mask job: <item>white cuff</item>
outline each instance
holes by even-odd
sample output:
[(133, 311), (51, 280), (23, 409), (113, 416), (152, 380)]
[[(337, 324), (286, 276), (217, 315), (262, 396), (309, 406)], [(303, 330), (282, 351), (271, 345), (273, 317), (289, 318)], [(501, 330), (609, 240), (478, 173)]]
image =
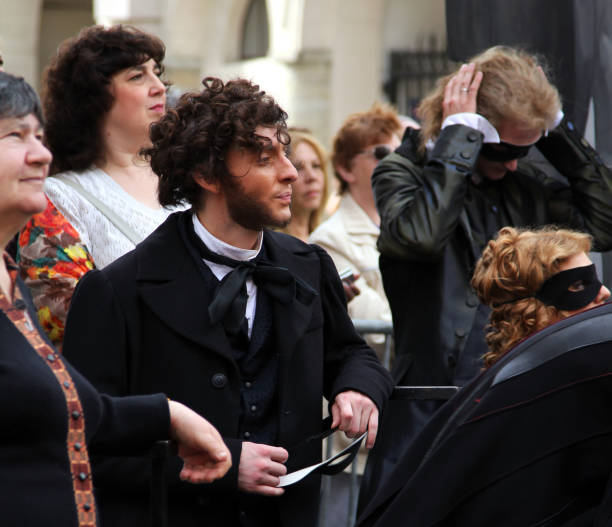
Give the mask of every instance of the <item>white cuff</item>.
[(559, 109), (554, 122), (550, 129), (547, 129), (544, 133), (545, 138), (547, 136), (549, 131), (555, 129), (561, 122), (564, 116), (564, 112), (560, 109)]
[(450, 115), (443, 122), (441, 128), (443, 129), (448, 126), (458, 124), (467, 126), (475, 129), (484, 134), (483, 143), (500, 143), (500, 138), (498, 133), (494, 126), (485, 118), (479, 114), (468, 112), (463, 112)]

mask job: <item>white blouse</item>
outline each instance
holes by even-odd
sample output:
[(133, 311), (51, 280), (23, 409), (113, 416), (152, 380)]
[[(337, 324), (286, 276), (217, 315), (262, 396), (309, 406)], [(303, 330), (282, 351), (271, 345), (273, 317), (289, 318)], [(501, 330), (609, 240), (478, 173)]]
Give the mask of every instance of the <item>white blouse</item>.
[[(45, 192), (50, 200), (80, 235), (81, 240), (91, 253), (97, 268), (103, 268), (135, 247), (134, 243), (129, 239), (101, 212), (75, 189), (52, 175), (45, 181)], [(93, 167), (83, 172), (63, 172), (62, 177), (77, 181), (84, 189), (92, 194), (120, 216), (142, 240), (150, 234), (173, 212), (181, 208), (150, 208), (137, 200), (129, 194), (105, 172), (98, 168)]]

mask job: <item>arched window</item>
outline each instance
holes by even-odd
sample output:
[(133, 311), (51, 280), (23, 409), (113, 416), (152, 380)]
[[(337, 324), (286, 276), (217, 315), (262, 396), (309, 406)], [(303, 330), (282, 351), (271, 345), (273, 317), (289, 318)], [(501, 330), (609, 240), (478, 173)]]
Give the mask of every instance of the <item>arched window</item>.
[(246, 12), (243, 29), (243, 34), (241, 54), (241, 59), (250, 59), (258, 57), (262, 57), (267, 54), (269, 45), (269, 27), (267, 11), (266, 0), (251, 0)]

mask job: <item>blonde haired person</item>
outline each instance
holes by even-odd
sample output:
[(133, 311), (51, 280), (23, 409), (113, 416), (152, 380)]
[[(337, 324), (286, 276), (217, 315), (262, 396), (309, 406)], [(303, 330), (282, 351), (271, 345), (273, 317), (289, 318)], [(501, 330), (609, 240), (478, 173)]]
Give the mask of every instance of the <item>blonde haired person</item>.
[(330, 187), (328, 169), (328, 156), (323, 146), (311, 133), (304, 129), (293, 129), (289, 128), (291, 139), (291, 153), (290, 158), (298, 173), (298, 177), (292, 185), (292, 217), (290, 223), (281, 230), (306, 242), (310, 234), (322, 221), (329, 195)]
[[(417, 112), (422, 122), (421, 142), (420, 147), (424, 152), (428, 141), (435, 141), (443, 128), (445, 119), (453, 113), (453, 107), (460, 103), (461, 98), (477, 94), (477, 114), (483, 117), (498, 131), (511, 123), (523, 129), (541, 131), (553, 128), (558, 119), (561, 103), (558, 91), (550, 82), (545, 73), (545, 62), (523, 50), (504, 46), (495, 46), (472, 58), (469, 65), (463, 65), (451, 73), (437, 80), (435, 89), (423, 99), (419, 105)], [(458, 77), (458, 73), (469, 68), (478, 82), (470, 84), (468, 76)], [(452, 91), (455, 100), (447, 97)], [(478, 79), (486, 79), (483, 83)]]
[[(470, 284), (475, 263), (489, 240), (504, 226), (538, 226), (555, 223), (585, 231), (593, 236), (595, 251), (612, 249), (612, 172), (562, 113), (558, 92), (547, 76), (545, 64), (537, 57), (518, 49), (498, 45), (479, 54), (440, 81), (419, 107), (422, 130), (405, 133), (401, 146), (379, 164), (373, 174), (372, 184), (381, 223), (377, 246), (380, 252), (380, 268), (393, 318), (395, 342), (395, 359), (392, 374), (398, 385), (465, 385), (482, 370), (482, 357), (487, 351), (483, 330), (488, 318), (488, 309), (480, 303)], [(392, 402), (385, 413), (382, 439), (370, 456), (360, 495), (360, 508), (366, 503), (388, 469), (442, 403), (435, 401), (417, 402), (408, 406)], [(536, 148), (546, 161), (527, 155)], [(561, 175), (554, 177), (547, 171), (547, 162)]]

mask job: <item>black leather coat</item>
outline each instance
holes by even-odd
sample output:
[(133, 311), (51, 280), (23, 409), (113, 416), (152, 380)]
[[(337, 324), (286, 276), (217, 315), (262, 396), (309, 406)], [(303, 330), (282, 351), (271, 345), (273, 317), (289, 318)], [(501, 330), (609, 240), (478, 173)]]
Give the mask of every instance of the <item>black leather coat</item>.
[[(381, 233), (378, 241), (382, 278), (392, 312), (396, 347), (396, 357), (392, 373), (395, 383), (403, 385), (466, 385), (481, 369), (480, 357), (486, 352), (483, 329), (488, 320), (488, 309), (480, 305), (469, 283), (475, 264), (486, 243), (504, 226), (538, 226), (553, 223), (587, 231), (593, 235), (595, 249), (603, 251), (612, 249), (612, 174), (585, 140), (576, 133), (571, 122), (565, 120), (538, 143), (537, 148), (563, 177), (559, 178), (549, 175), (529, 157), (519, 161), (518, 169), (497, 182), (479, 178), (476, 167), (483, 134), (467, 126), (455, 125), (443, 129), (428, 159), (416, 153), (419, 140), (416, 131), (409, 132), (400, 147), (377, 165), (372, 181), (376, 202), (381, 218)], [(385, 479), (411, 440), (439, 406), (439, 402), (420, 402), (390, 401), (374, 449), (370, 455), (362, 484), (359, 507), (361, 511), (380, 482)]]

